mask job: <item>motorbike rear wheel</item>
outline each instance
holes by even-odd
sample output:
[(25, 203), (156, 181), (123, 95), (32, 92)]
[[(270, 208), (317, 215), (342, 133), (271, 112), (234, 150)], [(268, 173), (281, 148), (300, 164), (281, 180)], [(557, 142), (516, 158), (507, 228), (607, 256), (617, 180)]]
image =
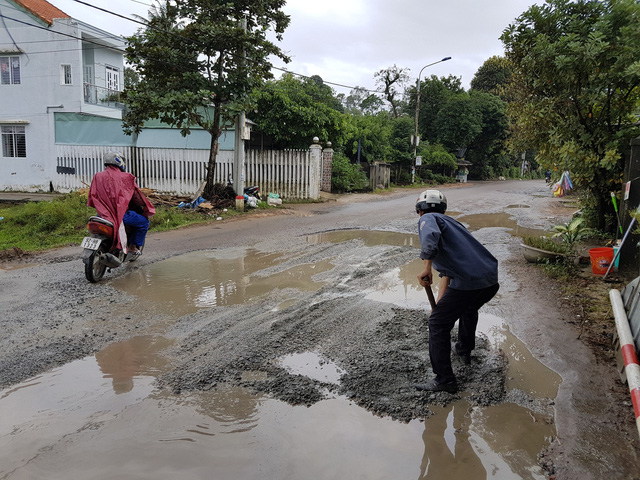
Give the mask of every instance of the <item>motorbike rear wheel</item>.
[(85, 264), (85, 275), (88, 281), (92, 283), (95, 283), (101, 280), (103, 277), (107, 267), (99, 262), (100, 256), (104, 252), (103, 248), (99, 248), (101, 249), (92, 252), (88, 260)]

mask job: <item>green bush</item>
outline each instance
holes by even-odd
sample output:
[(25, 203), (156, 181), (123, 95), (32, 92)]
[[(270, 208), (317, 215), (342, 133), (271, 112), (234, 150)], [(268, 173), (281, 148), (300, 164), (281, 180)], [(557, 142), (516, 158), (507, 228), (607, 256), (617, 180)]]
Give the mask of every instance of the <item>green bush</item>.
[(339, 192), (349, 192), (363, 190), (369, 186), (368, 180), (365, 173), (362, 170), (359, 165), (352, 164), (346, 156), (338, 154), (333, 156), (332, 169), (332, 190)]
[(451, 177), (441, 174), (435, 173), (428, 169), (422, 169), (417, 176), (423, 182), (429, 184), (438, 184), (440, 185), (454, 182), (456, 180)]

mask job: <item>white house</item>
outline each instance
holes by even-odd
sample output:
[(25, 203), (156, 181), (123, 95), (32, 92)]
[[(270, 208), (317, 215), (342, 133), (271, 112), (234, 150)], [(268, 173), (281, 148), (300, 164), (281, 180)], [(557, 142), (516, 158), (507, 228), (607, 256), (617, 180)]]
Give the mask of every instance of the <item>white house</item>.
[(0, 0), (0, 124), (2, 149), (0, 157), (0, 189), (30, 191), (49, 190), (56, 173), (55, 114), (88, 116), (112, 121), (119, 124), (122, 117), (122, 105), (119, 101), (119, 92), (123, 89), (124, 41), (119, 37), (72, 18), (45, 0)]

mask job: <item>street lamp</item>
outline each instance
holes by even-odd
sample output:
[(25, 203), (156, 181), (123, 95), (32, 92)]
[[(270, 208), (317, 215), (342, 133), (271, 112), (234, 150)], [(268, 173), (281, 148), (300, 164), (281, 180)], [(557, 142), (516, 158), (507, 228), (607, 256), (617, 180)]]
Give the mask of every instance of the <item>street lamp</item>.
[[(414, 163), (417, 157), (418, 133), (419, 110), (420, 104), (420, 78), (423, 71), (426, 68), (433, 65), (450, 60), (452, 57), (446, 57), (438, 61), (426, 65), (420, 70), (417, 81), (417, 97), (416, 101), (415, 124), (415, 133), (413, 141), (414, 145)], [(414, 183), (415, 179), (415, 164), (412, 170), (412, 183)]]

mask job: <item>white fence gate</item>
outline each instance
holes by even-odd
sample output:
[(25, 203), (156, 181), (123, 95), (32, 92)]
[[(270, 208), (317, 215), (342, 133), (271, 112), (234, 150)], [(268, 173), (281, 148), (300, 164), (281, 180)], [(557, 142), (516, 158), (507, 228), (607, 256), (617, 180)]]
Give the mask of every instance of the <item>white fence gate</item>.
[[(180, 195), (192, 195), (196, 193), (205, 177), (210, 150), (122, 147), (118, 148), (128, 161), (127, 170), (137, 176), (138, 186), (153, 189), (159, 192)], [(245, 153), (245, 185), (258, 185), (262, 193), (274, 192), (285, 198), (298, 199), (318, 199), (320, 187), (320, 158), (318, 154), (313, 155), (311, 150), (267, 151), (252, 150)], [(89, 186), (94, 174), (103, 169), (102, 159), (104, 154), (114, 148), (109, 146), (91, 146), (57, 145), (57, 173), (53, 188), (58, 191), (70, 191)], [(215, 176), (215, 183), (226, 183), (233, 169), (234, 151), (220, 151), (218, 155)]]

